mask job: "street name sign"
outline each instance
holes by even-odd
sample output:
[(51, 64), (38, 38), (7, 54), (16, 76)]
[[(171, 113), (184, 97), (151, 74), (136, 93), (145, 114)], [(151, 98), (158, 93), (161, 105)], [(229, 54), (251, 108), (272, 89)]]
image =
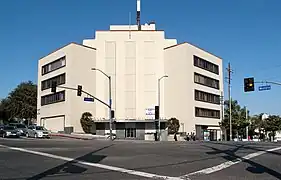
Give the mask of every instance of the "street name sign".
[(263, 86), (259, 86), (259, 91), (270, 90), (271, 89), (271, 85), (267, 85)]
[(94, 98), (84, 97), (84, 101), (90, 102), (94, 102)]

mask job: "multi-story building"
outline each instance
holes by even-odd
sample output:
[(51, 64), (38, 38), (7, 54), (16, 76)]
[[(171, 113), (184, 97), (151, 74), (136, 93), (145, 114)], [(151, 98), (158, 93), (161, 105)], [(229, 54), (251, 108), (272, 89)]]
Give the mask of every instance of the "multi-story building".
[(170, 117), (175, 116), (181, 121), (181, 132), (195, 133), (197, 137), (201, 139), (205, 136), (205, 139), (215, 140), (221, 138), (221, 131), (218, 123), (222, 120), (221, 114), (223, 107), (221, 104), (221, 98), (223, 94), (223, 80), (222, 59), (191, 44), (187, 43), (181, 43), (164, 49), (165, 73), (169, 75), (169, 77), (165, 82), (165, 97), (164, 95), (165, 116)]
[[(91, 111), (94, 115), (95, 111), (95, 103), (84, 103), (81, 97), (77, 97), (76, 91), (60, 88), (60, 86), (73, 88), (77, 88), (77, 85), (84, 85), (84, 89), (93, 93), (95, 93), (95, 74), (90, 71), (84, 71), (92, 66), (95, 66), (96, 50), (97, 49), (73, 43), (72, 43), (55, 51), (39, 60), (38, 69), (38, 101), (37, 106), (38, 108), (37, 123), (46, 127), (46, 128), (56, 132), (61, 131), (81, 131), (80, 118), (83, 111)], [(55, 94), (51, 92), (52, 81), (57, 82), (58, 87)]]
[[(84, 102), (82, 97), (76, 96), (76, 91), (58, 88), (58, 92), (54, 94), (50, 92), (51, 81), (55, 80), (58, 85), (75, 88), (79, 85), (83, 85), (83, 89), (107, 103), (109, 98), (108, 78), (98, 71), (92, 71), (91, 68), (96, 68), (106, 73), (112, 79), (112, 106), (115, 111), (115, 123), (113, 128), (118, 138), (134, 137), (142, 139), (146, 139), (147, 134), (155, 132), (153, 110), (160, 99), (160, 116), (163, 120), (174, 117), (180, 120), (180, 132), (195, 133), (201, 140), (205, 132), (211, 133), (211, 139), (218, 139), (220, 132), (219, 123), (221, 119), (221, 112), (220, 97), (223, 90), (222, 59), (188, 43), (177, 44), (177, 39), (166, 39), (164, 31), (156, 29), (155, 23), (150, 23), (141, 26), (141, 31), (137, 25), (112, 25), (108, 31), (96, 31), (95, 39), (88, 39), (83, 41), (83, 45), (70, 44), (39, 60), (38, 83), (38, 106), (39, 112), (37, 122), (54, 131), (68, 131), (81, 132), (80, 118), (82, 113), (87, 111), (92, 113), (96, 125), (96, 134), (105, 134), (108, 130), (108, 108), (99, 102)], [(167, 74), (167, 78), (158, 80)], [(160, 85), (158, 91), (158, 81)]]

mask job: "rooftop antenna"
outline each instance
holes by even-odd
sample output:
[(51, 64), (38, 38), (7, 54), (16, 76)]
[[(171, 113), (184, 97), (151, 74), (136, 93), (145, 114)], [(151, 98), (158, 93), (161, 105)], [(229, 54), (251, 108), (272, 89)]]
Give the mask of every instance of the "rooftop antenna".
[(129, 12), (129, 39), (131, 39), (131, 12)]
[(137, 22), (139, 32), (141, 29), (140, 18), (140, 14), (141, 4), (140, 0), (137, 0)]

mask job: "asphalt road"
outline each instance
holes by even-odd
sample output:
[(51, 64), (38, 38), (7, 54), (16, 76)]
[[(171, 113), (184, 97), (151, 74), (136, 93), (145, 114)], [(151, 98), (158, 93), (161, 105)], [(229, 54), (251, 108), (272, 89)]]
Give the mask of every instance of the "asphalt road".
[[(23, 180), (50, 179), (55, 180), (106, 179), (111, 180), (115, 179), (122, 180), (167, 179), (176, 180), (183, 179), (200, 180), (255, 179), (265, 180), (266, 179), (281, 179), (281, 147), (281, 143), (261, 143), (239, 142), (170, 142), (116, 141), (112, 142), (104, 140), (80, 140), (61, 138), (55, 138), (43, 140), (33, 139), (4, 139), (0, 138), (0, 180)], [(265, 150), (271, 150), (266, 153)]]

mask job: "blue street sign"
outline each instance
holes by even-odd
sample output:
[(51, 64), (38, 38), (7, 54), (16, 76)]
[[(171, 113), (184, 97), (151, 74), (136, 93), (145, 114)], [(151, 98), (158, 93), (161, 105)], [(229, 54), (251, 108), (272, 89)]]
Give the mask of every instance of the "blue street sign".
[(94, 102), (94, 98), (84, 97), (84, 101), (93, 102)]
[(271, 89), (271, 85), (267, 85), (263, 86), (259, 86), (259, 91), (270, 90)]

